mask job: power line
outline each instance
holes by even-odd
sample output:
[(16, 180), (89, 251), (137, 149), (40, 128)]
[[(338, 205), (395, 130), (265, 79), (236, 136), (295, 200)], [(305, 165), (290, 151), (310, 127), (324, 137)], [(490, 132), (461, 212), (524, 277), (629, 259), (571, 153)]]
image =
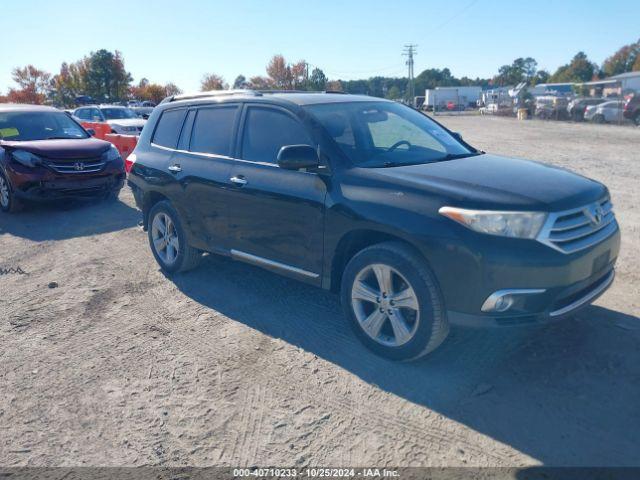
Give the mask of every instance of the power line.
[(415, 95), (414, 72), (414, 57), (417, 53), (416, 49), (418, 45), (414, 44), (405, 44), (402, 55), (407, 57), (406, 64), (408, 68), (408, 97), (413, 105)]

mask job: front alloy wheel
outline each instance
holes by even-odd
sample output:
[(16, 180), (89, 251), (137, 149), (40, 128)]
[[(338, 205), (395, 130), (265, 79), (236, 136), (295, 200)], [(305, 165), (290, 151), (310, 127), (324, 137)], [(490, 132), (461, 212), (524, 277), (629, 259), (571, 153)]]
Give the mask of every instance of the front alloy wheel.
[(21, 209), (22, 205), (13, 192), (9, 183), (2, 172), (0, 172), (0, 210), (13, 213), (18, 211)]
[(366, 346), (377, 354), (396, 360), (412, 360), (431, 352), (443, 342), (449, 330), (444, 303), (437, 280), (423, 257), (411, 247), (400, 242), (390, 241), (367, 247), (352, 257), (345, 268), (341, 283), (341, 301), (347, 317), (355, 333)]
[(2, 175), (0, 175), (0, 205), (3, 210), (8, 210), (9, 206), (9, 194), (10, 196), (9, 188), (7, 183)]
[(381, 264), (373, 264), (366, 267), (359, 272), (353, 284), (352, 291), (352, 307), (356, 317), (362, 328), (371, 339), (385, 346), (396, 347), (403, 345), (412, 339), (419, 325), (419, 304), (417, 296), (412, 286), (400, 273), (389, 265)]

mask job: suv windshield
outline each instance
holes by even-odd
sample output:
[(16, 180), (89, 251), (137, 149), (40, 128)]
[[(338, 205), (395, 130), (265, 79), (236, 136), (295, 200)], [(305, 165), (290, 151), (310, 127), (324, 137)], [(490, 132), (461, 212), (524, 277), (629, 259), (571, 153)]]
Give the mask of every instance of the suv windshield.
[(354, 165), (361, 167), (385, 167), (434, 162), (479, 154), (463, 145), (447, 131), (424, 115), (406, 106), (393, 102), (371, 101), (373, 102), (345, 102), (309, 105), (303, 107), (319, 121)]
[(11, 141), (24, 141), (54, 139), (81, 139), (90, 137), (85, 130), (66, 114), (62, 112), (56, 112), (29, 111), (25, 112), (0, 112), (0, 139)]
[(107, 120), (124, 119), (137, 119), (138, 117), (136, 113), (132, 110), (128, 108), (101, 108), (101, 111)]

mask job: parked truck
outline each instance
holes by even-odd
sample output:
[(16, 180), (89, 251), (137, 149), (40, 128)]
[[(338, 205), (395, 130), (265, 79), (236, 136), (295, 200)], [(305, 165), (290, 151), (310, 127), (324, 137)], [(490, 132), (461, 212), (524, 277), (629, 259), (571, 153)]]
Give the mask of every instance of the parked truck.
[(441, 110), (449, 109), (462, 110), (468, 107), (475, 107), (481, 95), (482, 88), (478, 86), (463, 86), (459, 87), (437, 87), (434, 89), (427, 89), (425, 92), (425, 99), (423, 109), (434, 110), (432, 109)]

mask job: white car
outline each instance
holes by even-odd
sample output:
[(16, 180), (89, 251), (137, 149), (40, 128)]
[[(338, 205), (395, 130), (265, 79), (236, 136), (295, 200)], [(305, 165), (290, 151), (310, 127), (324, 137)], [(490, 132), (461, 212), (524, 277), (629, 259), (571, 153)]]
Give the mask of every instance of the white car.
[(72, 114), (83, 122), (104, 122), (109, 124), (113, 133), (129, 135), (140, 135), (140, 134), (147, 120), (138, 116), (134, 111), (127, 107), (112, 105), (102, 105), (98, 106), (86, 106), (78, 108)]
[(614, 122), (615, 123), (621, 122), (623, 118), (624, 101), (618, 100), (613, 100), (602, 103), (598, 105), (587, 106), (584, 115), (584, 119), (596, 123)]

